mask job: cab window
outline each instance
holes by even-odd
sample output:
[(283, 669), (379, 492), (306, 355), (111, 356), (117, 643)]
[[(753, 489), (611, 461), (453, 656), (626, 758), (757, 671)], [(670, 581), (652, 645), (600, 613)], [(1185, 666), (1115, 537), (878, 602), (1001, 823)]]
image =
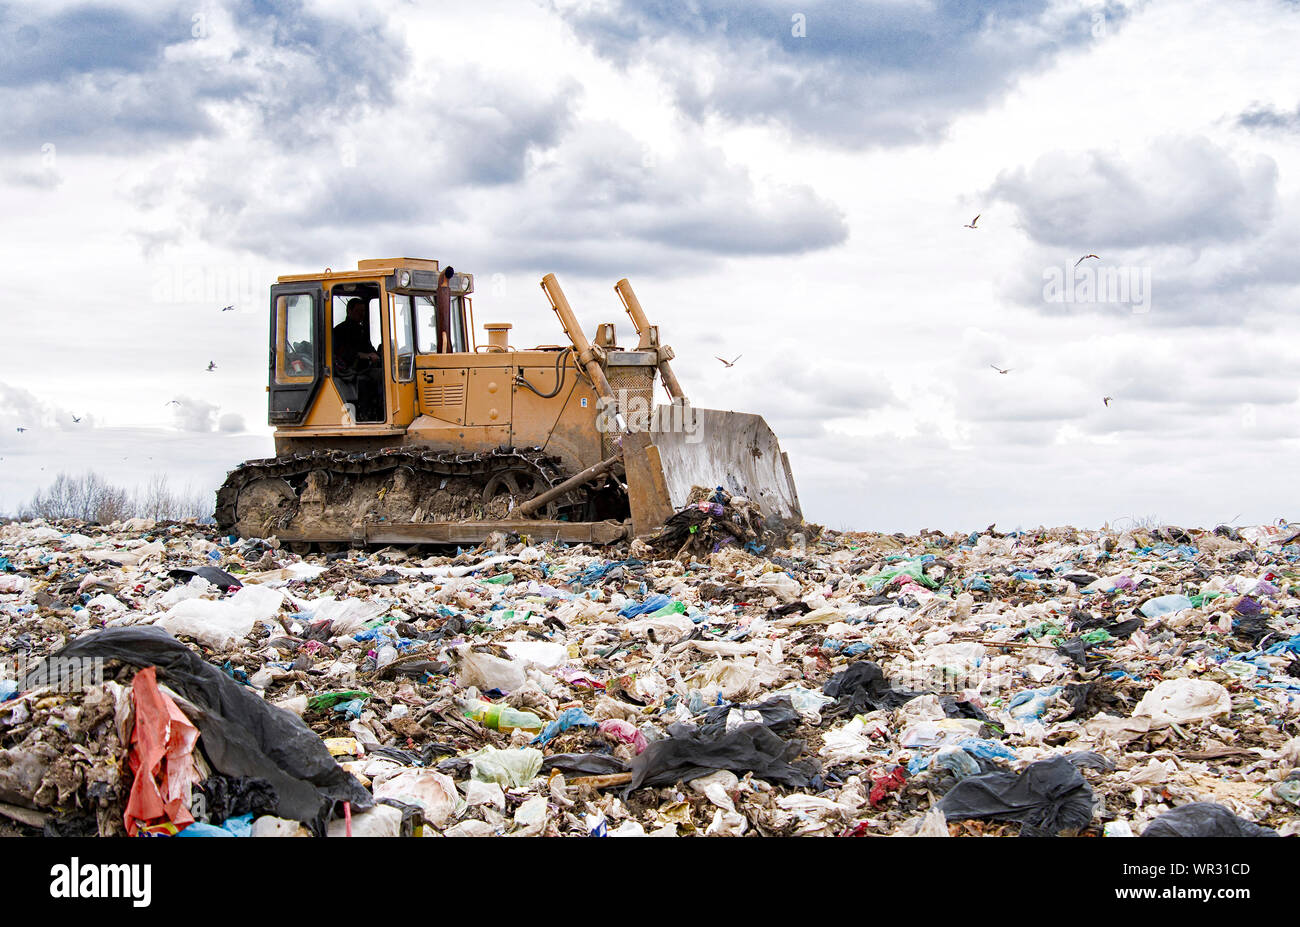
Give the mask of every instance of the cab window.
[(397, 382), (406, 382), (413, 379), (415, 346), (412, 319), (412, 303), (410, 295), (398, 294), (390, 294), (390, 324), (392, 335), (393, 369)]
[(366, 336), (375, 352), (379, 351), (382, 335), (379, 298), (366, 292), (356, 293), (340, 293), (336, 290), (332, 300), (332, 326), (336, 328), (347, 319), (347, 304), (354, 298), (360, 297), (367, 308), (362, 321), (366, 331)]
[(463, 353), (468, 350), (465, 329), (462, 298), (452, 296), (449, 317), (440, 324), (435, 298), (431, 295), (417, 295), (414, 300), (418, 350), (423, 354), (446, 353)]
[(290, 294), (278, 296), (276, 303), (277, 344), (276, 359), (276, 382), (310, 382), (314, 376), (314, 350), (312, 326), (313, 300), (311, 294)]

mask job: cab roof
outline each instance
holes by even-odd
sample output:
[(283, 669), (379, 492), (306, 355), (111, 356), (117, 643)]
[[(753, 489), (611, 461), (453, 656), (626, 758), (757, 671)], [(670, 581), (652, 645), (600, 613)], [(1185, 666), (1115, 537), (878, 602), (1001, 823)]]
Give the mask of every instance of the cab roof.
[(317, 273), (283, 275), (277, 278), (277, 283), (286, 283), (325, 280), (371, 279), (377, 277), (386, 277), (401, 269), (439, 272), (439, 264), (438, 260), (404, 257), (395, 258), (359, 260), (356, 270), (348, 270), (334, 271), (328, 267)]

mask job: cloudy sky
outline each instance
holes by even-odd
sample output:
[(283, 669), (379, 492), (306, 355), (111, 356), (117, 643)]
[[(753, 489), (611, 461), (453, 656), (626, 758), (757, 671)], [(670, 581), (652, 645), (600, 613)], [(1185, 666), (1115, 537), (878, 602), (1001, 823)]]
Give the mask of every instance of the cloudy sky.
[[(626, 275), (677, 354), (676, 370), (695, 404), (764, 414), (789, 452), (807, 517), (836, 528), (899, 530), (1117, 523), (1149, 517), (1176, 524), (1257, 523), (1297, 515), (1287, 460), (1300, 444), (1300, 259), (1300, 4), (1281, 0), (1080, 0), (789, 2), (758, 0), (375, 3), (240, 0), (92, 3), (0, 3), (0, 250), (8, 276), (0, 300), (0, 511), (11, 509), (60, 470), (94, 470), (127, 485), (167, 471), (174, 485), (215, 486), (236, 461), (273, 452), (265, 415), (266, 289), (275, 276), (398, 254), (434, 257), (477, 275), (476, 320), (514, 322), (514, 344), (553, 343), (559, 334), (537, 280), (555, 271), (588, 330), (607, 320), (630, 332), (611, 284)], [(744, 356), (726, 370), (713, 355)]]

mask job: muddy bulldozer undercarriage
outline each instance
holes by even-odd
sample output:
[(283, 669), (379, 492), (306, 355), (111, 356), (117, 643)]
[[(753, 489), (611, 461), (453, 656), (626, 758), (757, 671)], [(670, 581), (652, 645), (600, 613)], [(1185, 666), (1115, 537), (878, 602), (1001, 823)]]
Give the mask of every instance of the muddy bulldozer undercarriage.
[[(217, 524), (234, 528), (243, 537), (279, 537), (304, 550), (314, 542), (327, 551), (372, 544), (463, 543), (482, 541), (486, 532), (501, 531), (525, 534), (531, 538), (609, 543), (627, 534), (621, 520), (597, 521), (599, 506), (610, 506), (590, 487), (575, 488), (541, 507), (537, 518), (523, 519), (511, 516), (519, 504), (565, 482), (560, 461), (537, 448), (471, 453), (402, 446), (369, 453), (319, 451), (246, 462), (230, 474), (217, 496)], [(602, 491), (614, 498), (622, 491), (615, 484)]]

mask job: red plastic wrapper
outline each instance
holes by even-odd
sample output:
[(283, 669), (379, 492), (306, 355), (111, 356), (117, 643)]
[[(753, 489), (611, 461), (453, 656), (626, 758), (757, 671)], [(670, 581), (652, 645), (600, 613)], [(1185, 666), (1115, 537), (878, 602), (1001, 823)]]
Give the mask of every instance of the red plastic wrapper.
[(199, 733), (171, 698), (161, 691), (156, 681), (156, 668), (151, 666), (139, 671), (134, 678), (133, 689), (135, 719), (128, 762), (134, 777), (124, 817), (128, 833), (134, 837), (142, 827), (156, 832), (160, 824), (170, 823), (180, 830), (194, 821), (189, 809), (191, 786), (200, 781), (191, 756)]

